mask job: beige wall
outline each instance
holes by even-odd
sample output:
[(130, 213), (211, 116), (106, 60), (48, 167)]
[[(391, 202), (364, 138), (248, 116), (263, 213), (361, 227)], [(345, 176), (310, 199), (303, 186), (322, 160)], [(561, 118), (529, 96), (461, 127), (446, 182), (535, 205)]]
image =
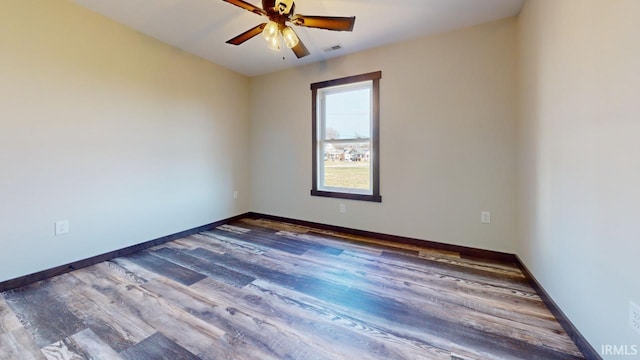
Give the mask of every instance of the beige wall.
[(601, 345), (640, 345), (640, 336), (629, 329), (628, 322), (628, 303), (630, 299), (640, 305), (640, 260), (640, 138), (640, 47), (638, 43), (640, 0), (534, 0), (527, 3), (519, 19), (520, 107), (519, 114), (521, 234), (520, 255), (565, 313), (599, 352)]
[[(248, 211), (248, 109), (249, 79), (163, 44), (64, 0), (0, 0), (0, 281), (5, 280), (202, 225)], [(67, 236), (53, 237), (54, 220), (70, 220), (71, 231)], [(240, 200), (234, 201), (232, 195), (234, 189), (240, 190)]]
[[(515, 252), (515, 110), (516, 65), (515, 56), (515, 19), (508, 19), (450, 33), (409, 41), (319, 63), (254, 78), (251, 84), (251, 125), (252, 211), (449, 243), (510, 252)], [(311, 83), (378, 70), (382, 71), (381, 92), (381, 204), (314, 197), (308, 195), (311, 188)], [(480, 224), (480, 210), (492, 210), (493, 224)], [(340, 202), (346, 204), (347, 213), (342, 214), (338, 211)]]

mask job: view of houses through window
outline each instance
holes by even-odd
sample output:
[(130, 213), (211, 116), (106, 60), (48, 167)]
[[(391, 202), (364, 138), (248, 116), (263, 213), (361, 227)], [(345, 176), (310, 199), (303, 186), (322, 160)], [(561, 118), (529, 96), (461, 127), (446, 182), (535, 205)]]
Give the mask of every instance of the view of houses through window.
[(323, 168), (321, 172), (321, 188), (351, 189), (358, 192), (363, 191), (370, 193), (371, 174), (370, 163), (371, 101), (371, 80), (360, 83), (350, 84), (322, 89), (319, 93), (321, 108), (321, 136)]
[(328, 187), (366, 189), (370, 189), (370, 156), (369, 143), (332, 144), (325, 144), (324, 155), (324, 186)]

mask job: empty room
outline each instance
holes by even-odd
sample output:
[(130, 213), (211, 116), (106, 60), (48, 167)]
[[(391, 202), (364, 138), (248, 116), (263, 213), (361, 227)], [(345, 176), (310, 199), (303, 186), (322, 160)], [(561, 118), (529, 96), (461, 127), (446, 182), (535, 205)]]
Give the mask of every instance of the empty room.
[(608, 359), (640, 359), (640, 100), (640, 0), (0, 0), (0, 359)]

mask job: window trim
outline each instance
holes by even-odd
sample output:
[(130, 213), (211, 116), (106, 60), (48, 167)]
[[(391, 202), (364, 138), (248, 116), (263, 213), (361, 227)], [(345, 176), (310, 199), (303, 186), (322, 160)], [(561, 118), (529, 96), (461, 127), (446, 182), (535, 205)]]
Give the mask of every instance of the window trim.
[[(381, 202), (379, 174), (380, 175), (379, 157), (380, 153), (379, 138), (380, 103), (379, 99), (380, 91), (379, 83), (382, 76), (382, 71), (375, 72), (340, 78), (311, 84), (312, 96), (312, 186), (311, 195), (315, 196), (336, 198), (375, 202)], [(371, 155), (370, 164), (371, 168), (372, 194), (361, 194), (348, 192), (326, 191), (318, 189), (318, 121), (318, 107), (317, 98), (319, 89), (361, 82), (372, 81), (372, 114), (371, 135), (370, 139), (371, 143)]]

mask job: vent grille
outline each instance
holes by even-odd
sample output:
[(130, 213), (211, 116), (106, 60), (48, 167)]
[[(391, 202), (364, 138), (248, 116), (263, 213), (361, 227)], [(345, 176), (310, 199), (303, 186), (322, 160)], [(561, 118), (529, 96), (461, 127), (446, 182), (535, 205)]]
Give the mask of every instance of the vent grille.
[(336, 45), (331, 46), (324, 49), (324, 52), (330, 52), (342, 49), (342, 46), (340, 44), (336, 44)]

